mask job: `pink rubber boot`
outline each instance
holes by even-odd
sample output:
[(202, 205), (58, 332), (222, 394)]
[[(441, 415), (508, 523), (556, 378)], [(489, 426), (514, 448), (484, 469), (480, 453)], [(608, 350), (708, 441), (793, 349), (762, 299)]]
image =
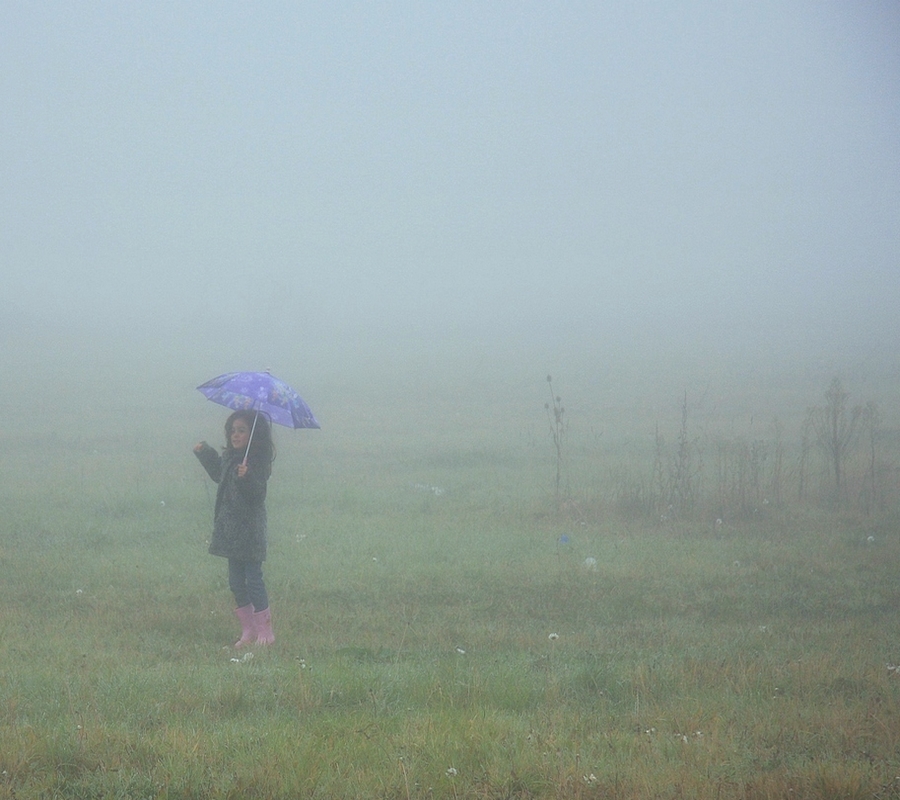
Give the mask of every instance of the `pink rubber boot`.
[(242, 624), (242, 633), (240, 638), (234, 645), (235, 648), (242, 648), (255, 642), (258, 633), (254, 611), (252, 604), (235, 609), (234, 613)]
[(256, 612), (253, 614), (255, 629), (257, 636), (256, 643), (262, 645), (269, 645), (274, 643), (275, 639), (272, 628), (270, 608), (267, 608), (262, 611)]

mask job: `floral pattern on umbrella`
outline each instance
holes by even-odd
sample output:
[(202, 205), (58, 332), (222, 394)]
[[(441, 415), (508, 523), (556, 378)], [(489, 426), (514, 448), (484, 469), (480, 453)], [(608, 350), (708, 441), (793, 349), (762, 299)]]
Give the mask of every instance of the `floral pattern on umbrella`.
[(290, 428), (321, 428), (309, 407), (296, 391), (286, 383), (267, 372), (233, 372), (218, 376), (200, 385), (196, 388), (210, 400), (233, 410), (253, 410), (264, 413), (275, 423)]

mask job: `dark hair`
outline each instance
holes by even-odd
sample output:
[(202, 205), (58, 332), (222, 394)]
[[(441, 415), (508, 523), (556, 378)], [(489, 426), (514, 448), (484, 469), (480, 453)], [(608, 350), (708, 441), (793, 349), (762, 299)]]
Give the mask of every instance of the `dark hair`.
[(271, 463), (275, 460), (276, 451), (271, 432), (271, 424), (267, 414), (250, 409), (251, 410), (239, 410), (232, 413), (225, 422), (226, 453), (232, 451), (230, 435), (233, 424), (236, 420), (243, 420), (253, 431), (248, 456), (260, 461), (265, 466), (267, 477), (271, 472)]

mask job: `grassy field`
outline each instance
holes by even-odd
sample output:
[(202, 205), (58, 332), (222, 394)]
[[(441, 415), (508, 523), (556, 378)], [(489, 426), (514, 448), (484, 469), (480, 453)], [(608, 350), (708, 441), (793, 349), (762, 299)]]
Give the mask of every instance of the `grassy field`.
[[(540, 378), (505, 402), (502, 390), (417, 393), (411, 385), (360, 401), (338, 385), (308, 398), (324, 424), (321, 432), (276, 430), (280, 451), (270, 486), (270, 556), (266, 566), (277, 642), (271, 649), (237, 653), (227, 645), (237, 636), (222, 560), (205, 555), (214, 489), (189, 451), (196, 437), (218, 442), (225, 413), (187, 390), (160, 409), (133, 402), (112, 421), (108, 407), (71, 406), (48, 422), (38, 402), (23, 424), (4, 430), (0, 501), (0, 635), (0, 798), (650, 798), (900, 798), (900, 516), (890, 491), (866, 514), (857, 502), (831, 506), (815, 491), (802, 502), (796, 491), (797, 421), (786, 418), (784, 470), (776, 473), (772, 428), (750, 434), (728, 421), (720, 434), (691, 406), (688, 436), (680, 437), (680, 390), (675, 387), (658, 435), (659, 415), (626, 400), (596, 416), (578, 395), (568, 416), (562, 497), (554, 496), (555, 456)], [(694, 448), (698, 500), (690, 512), (656, 507), (654, 470), (671, 478), (681, 437)], [(762, 478), (734, 456), (764, 446), (769, 454)], [(740, 497), (762, 491), (762, 502), (720, 510), (740, 478)], [(878, 460), (887, 474), (896, 454), (886, 444)]]

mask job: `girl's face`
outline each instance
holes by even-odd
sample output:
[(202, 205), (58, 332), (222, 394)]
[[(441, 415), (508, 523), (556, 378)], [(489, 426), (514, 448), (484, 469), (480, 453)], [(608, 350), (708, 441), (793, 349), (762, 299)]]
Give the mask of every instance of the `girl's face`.
[(249, 442), (251, 428), (247, 421), (240, 417), (232, 422), (230, 433), (230, 441), (231, 447), (235, 450), (244, 450), (247, 446)]

